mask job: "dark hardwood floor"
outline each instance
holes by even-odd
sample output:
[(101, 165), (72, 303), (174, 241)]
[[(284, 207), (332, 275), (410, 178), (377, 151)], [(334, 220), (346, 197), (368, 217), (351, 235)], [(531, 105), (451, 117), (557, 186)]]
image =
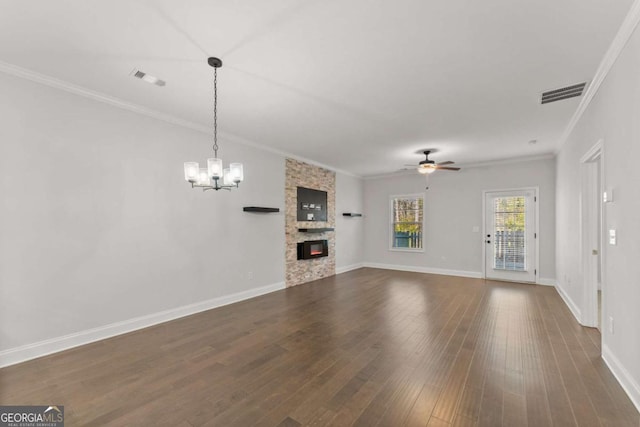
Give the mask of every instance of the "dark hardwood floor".
[(553, 288), (442, 276), (371, 269), (361, 269), (120, 336), (0, 370), (0, 404), (64, 404), (67, 425), (167, 426), (407, 426), (640, 426), (640, 416), (601, 359), (598, 330), (579, 326)]

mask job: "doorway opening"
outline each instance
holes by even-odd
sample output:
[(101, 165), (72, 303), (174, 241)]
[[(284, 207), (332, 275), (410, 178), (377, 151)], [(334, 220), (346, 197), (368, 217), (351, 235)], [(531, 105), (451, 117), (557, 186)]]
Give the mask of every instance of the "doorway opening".
[(603, 279), (602, 268), (603, 261), (602, 257), (603, 215), (603, 205), (602, 201), (603, 187), (603, 141), (601, 140), (592, 147), (581, 159), (581, 252), (582, 274), (584, 286), (584, 311), (582, 322), (583, 326), (595, 327), (601, 330), (602, 324), (604, 303), (606, 299), (606, 286)]

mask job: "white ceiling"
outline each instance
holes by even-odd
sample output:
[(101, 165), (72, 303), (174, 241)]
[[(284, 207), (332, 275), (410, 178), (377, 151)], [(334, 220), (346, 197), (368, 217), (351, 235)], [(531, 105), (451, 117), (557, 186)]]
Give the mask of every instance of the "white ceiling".
[[(219, 74), (219, 131), (362, 176), (398, 171), (405, 163), (416, 163), (423, 158), (415, 153), (424, 148), (436, 148), (435, 161), (453, 160), (464, 164), (553, 152), (581, 98), (540, 106), (539, 92), (591, 79), (633, 0), (249, 0), (58, 0), (0, 1), (0, 60), (182, 119), (207, 125), (212, 123), (212, 70), (206, 63), (207, 56), (219, 56), (225, 63)], [(168, 81), (162, 89), (129, 76), (134, 67)], [(220, 154), (224, 158), (224, 137)]]

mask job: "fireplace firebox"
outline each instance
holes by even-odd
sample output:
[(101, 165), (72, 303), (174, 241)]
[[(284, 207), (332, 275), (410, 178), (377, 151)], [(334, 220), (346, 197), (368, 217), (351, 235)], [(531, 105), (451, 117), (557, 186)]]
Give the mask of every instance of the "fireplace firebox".
[(314, 240), (312, 241), (306, 241), (297, 243), (297, 260), (320, 258), (319, 257), (328, 257), (328, 240)]

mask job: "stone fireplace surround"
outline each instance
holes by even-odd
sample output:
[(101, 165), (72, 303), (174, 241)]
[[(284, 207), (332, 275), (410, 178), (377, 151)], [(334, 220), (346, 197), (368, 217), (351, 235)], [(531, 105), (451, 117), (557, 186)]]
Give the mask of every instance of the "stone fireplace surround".
[[(285, 166), (286, 170), (285, 179), (285, 240), (286, 244), (285, 263), (286, 286), (289, 287), (330, 276), (335, 274), (335, 231), (325, 231), (321, 233), (304, 233), (297, 230), (301, 228), (335, 228), (335, 185), (336, 181), (335, 172), (296, 160), (287, 158)], [(297, 221), (297, 187), (303, 187), (327, 192), (327, 221)], [(309, 240), (319, 240), (328, 239), (328, 256), (319, 258), (304, 260), (297, 260), (297, 243)]]

